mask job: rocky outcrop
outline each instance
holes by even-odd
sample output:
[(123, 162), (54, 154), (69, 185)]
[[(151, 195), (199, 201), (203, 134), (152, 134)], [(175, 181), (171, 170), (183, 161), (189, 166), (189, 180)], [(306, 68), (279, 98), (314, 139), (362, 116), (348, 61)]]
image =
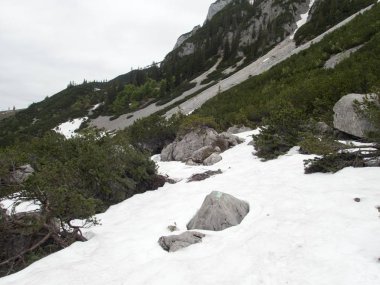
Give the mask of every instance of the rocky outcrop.
[(174, 49), (178, 48), (179, 47), (188, 39), (196, 33), (201, 27), (198, 25), (199, 26), (195, 26), (191, 32), (181, 35), (178, 39), (174, 47)]
[(185, 233), (179, 235), (163, 236), (159, 238), (158, 242), (161, 247), (166, 251), (170, 252), (174, 252), (186, 247), (190, 246), (190, 245), (202, 242), (202, 238), (206, 235), (198, 232), (193, 232), (189, 231), (187, 232), (183, 232)]
[(190, 42), (186, 42), (182, 47), (178, 54), (180, 58), (181, 57), (182, 57), (193, 54), (195, 51), (195, 47), (194, 43)]
[(344, 60), (348, 58), (354, 53), (358, 51), (363, 45), (358, 45), (360, 46), (355, 47), (332, 56), (325, 62), (324, 69), (331, 69), (335, 68), (335, 66)]
[(208, 128), (199, 128), (201, 129), (193, 130), (181, 138), (177, 138), (174, 142), (170, 144), (161, 151), (161, 161), (179, 161), (186, 162), (191, 165), (203, 163), (207, 159), (206, 163), (209, 165), (214, 162), (219, 161), (221, 157), (213, 154), (217, 154), (244, 141), (242, 139), (229, 133), (224, 133), (218, 134), (214, 129)]
[(363, 103), (366, 98), (370, 101), (374, 101), (377, 100), (377, 95), (349, 94), (340, 99), (335, 105), (333, 109), (334, 111), (334, 127), (339, 130), (345, 133), (361, 138), (367, 138), (367, 133), (375, 130), (374, 127), (364, 116), (357, 112), (358, 103)]
[[(273, 24), (273, 22), (280, 22), (282, 26), (281, 28), (283, 35), (277, 34), (276, 38), (274, 34), (268, 36), (267, 43), (263, 46), (259, 48), (259, 52), (265, 50), (268, 46), (272, 46), (282, 41), (287, 35), (291, 35), (297, 28), (296, 22), (301, 19), (300, 15), (306, 13), (309, 9), (310, 0), (305, 0), (305, 1), (289, 3), (284, 6), (281, 2), (273, 0), (268, 0), (259, 2), (256, 10), (260, 12), (250, 19), (246, 28), (241, 33), (239, 47), (245, 47), (256, 43), (262, 35), (261, 36), (263, 30), (267, 30), (269, 26)], [(289, 13), (293, 15), (289, 22), (281, 22), (280, 18), (289, 17)]]
[(28, 165), (25, 165), (18, 167), (15, 171), (11, 172), (10, 177), (10, 182), (20, 184), (26, 181), (30, 175), (31, 176), (34, 172), (34, 170), (31, 165), (27, 164)]
[(196, 214), (190, 221), (187, 225), (187, 230), (198, 229), (216, 231), (221, 231), (227, 228), (240, 224), (245, 217), (249, 211), (249, 204), (230, 195), (220, 192), (214, 191), (206, 197), (201, 207)]
[(206, 22), (211, 20), (215, 15), (223, 9), (234, 0), (219, 0), (210, 5), (206, 20)]

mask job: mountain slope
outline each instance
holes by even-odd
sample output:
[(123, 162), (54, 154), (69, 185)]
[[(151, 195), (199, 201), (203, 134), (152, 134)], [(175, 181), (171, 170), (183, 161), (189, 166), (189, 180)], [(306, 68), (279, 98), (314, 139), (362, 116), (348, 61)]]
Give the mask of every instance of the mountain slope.
[[(156, 64), (141, 70), (135, 70), (120, 76), (108, 82), (85, 82), (79, 85), (70, 85), (67, 89), (38, 103), (32, 104), (29, 108), (18, 113), (14, 117), (0, 121), (0, 146), (10, 145), (17, 141), (29, 140), (33, 137), (40, 136), (61, 124), (73, 119), (87, 116), (90, 109), (96, 104), (102, 104), (89, 118), (93, 119), (97, 118), (101, 123), (95, 121), (92, 125), (111, 129), (122, 129), (131, 124), (137, 119), (145, 117), (153, 113), (166, 108), (179, 101), (186, 100), (186, 96), (193, 96), (214, 84), (212, 94), (214, 95), (257, 73), (252, 71), (247, 72), (236, 82), (230, 82), (236, 79), (230, 79), (228, 84), (221, 83), (220, 91), (215, 83), (239, 70), (264, 54), (279, 41), (296, 30), (296, 23), (302, 13), (307, 11), (310, 1), (289, 1), (283, 2), (268, 0), (244, 1), (232, 1), (209, 20), (179, 47), (170, 53), (160, 65)], [(197, 52), (187, 56), (179, 57), (179, 53), (182, 47), (192, 42)], [(202, 79), (201, 85), (194, 82), (195, 78), (210, 70), (218, 61), (218, 56), (221, 61), (209, 75)], [(269, 65), (265, 69), (277, 63), (276, 59), (264, 57), (259, 60), (267, 60), (263, 65)], [(320, 13), (311, 13), (310, 22), (320, 18)], [(118, 120), (115, 128), (111, 120), (122, 114), (126, 114)], [(361, 6), (353, 5), (350, 9), (350, 14)], [(328, 26), (322, 25), (322, 31)], [(134, 93), (138, 88), (138, 96)], [(314, 6), (321, 2), (316, 1)], [(301, 33), (301, 28), (296, 36)], [(195, 108), (189, 108), (189, 112)], [(317, 11), (315, 7), (311, 10)]]
[[(102, 225), (85, 231), (90, 241), (83, 243), (78, 243), (35, 263), (19, 273), (0, 279), (0, 285), (93, 284), (279, 284), (304, 284), (319, 285), (323, 284), (368, 285), (379, 284), (380, 274), (377, 260), (380, 253), (378, 215), (376, 206), (380, 205), (380, 194), (378, 190), (379, 168), (361, 169), (348, 168), (334, 175), (327, 174), (303, 175), (303, 160), (311, 157), (300, 154), (294, 149), (288, 154), (274, 161), (264, 163), (251, 154), (253, 148), (247, 145), (252, 132), (240, 135), (247, 139), (245, 143), (223, 153), (223, 160), (213, 167), (195, 166), (190, 167), (178, 162), (159, 162), (159, 171), (172, 177), (183, 180), (173, 185), (166, 185), (157, 191), (138, 195), (118, 205), (111, 207), (106, 213), (99, 215)], [(169, 253), (161, 249), (157, 242), (159, 236), (172, 234), (165, 228), (175, 222), (182, 232), (203, 201), (204, 197), (213, 190), (225, 192), (249, 202), (251, 211), (240, 225), (220, 232), (201, 231), (207, 235), (201, 243), (174, 253)], [(185, 183), (191, 174), (219, 168), (223, 170), (222, 174), (201, 182)], [(355, 202), (353, 198), (361, 198), (361, 203)]]
[[(80, 85), (70, 84), (67, 89), (39, 103), (32, 104), (30, 108), (21, 112), (11, 119), (0, 122), (0, 145), (9, 145), (18, 140), (25, 140), (34, 136), (39, 136), (66, 121), (87, 115), (89, 108), (98, 103), (102, 103), (101, 107), (97, 109), (93, 116), (106, 115), (114, 116), (132, 112), (145, 107), (150, 103), (157, 102), (161, 105), (171, 101), (186, 91), (197, 92), (191, 81), (198, 76), (210, 69), (222, 55), (222, 62), (208, 80), (214, 82), (223, 76), (222, 71), (240, 61), (244, 56), (246, 64), (275, 45), (294, 30), (300, 14), (307, 10), (309, 0), (287, 0), (285, 4), (272, 0), (256, 0), (253, 4), (245, 0), (235, 0), (219, 11), (178, 48), (168, 54), (162, 63), (153, 65), (141, 70), (135, 70), (120, 76), (108, 82), (85, 82)], [(190, 43), (194, 46), (194, 52), (184, 56), (180, 51)], [(145, 92), (145, 87), (148, 87), (155, 92)], [(134, 91), (138, 88), (142, 88), (138, 95)], [(159, 88), (159, 92), (154, 91)]]

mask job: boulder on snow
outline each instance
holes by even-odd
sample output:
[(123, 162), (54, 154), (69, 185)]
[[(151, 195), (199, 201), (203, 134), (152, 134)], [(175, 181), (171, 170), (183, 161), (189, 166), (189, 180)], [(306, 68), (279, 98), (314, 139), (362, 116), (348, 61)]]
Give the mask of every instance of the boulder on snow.
[(177, 139), (162, 150), (161, 155), (161, 161), (180, 161), (184, 162), (191, 158), (192, 154), (196, 151), (200, 149), (205, 146), (212, 146), (217, 139), (218, 133), (214, 129), (208, 128), (202, 128), (190, 132), (180, 139)]
[[(212, 128), (201, 128), (192, 131), (177, 139), (162, 150), (161, 155), (161, 161), (180, 161), (185, 162), (190, 165), (193, 165), (197, 163), (202, 163), (214, 153), (218, 153), (223, 151), (244, 141), (238, 137), (226, 132), (219, 134)], [(213, 156), (214, 160), (220, 157)], [(208, 164), (211, 162), (208, 159)]]
[(186, 247), (187, 247), (193, 244), (200, 243), (205, 236), (206, 235), (198, 232), (187, 231), (179, 235), (163, 236), (159, 238), (158, 242), (161, 247), (165, 250), (169, 252), (174, 252)]
[(368, 132), (375, 130), (372, 124), (365, 118), (356, 112), (355, 102), (363, 103), (366, 98), (370, 101), (374, 101), (377, 100), (377, 95), (371, 94), (372, 95), (354, 94), (348, 94), (340, 99), (335, 105), (333, 109), (334, 111), (334, 127), (339, 130), (345, 133), (361, 138), (366, 138)]
[(197, 150), (193, 153), (191, 157), (192, 161), (197, 163), (201, 163), (212, 154), (213, 154), (214, 150), (214, 147), (212, 146), (205, 146)]
[(220, 192), (214, 191), (206, 197), (201, 207), (196, 214), (190, 221), (187, 225), (187, 230), (198, 229), (216, 231), (220, 231), (230, 227), (235, 226), (241, 223), (241, 222), (249, 212), (249, 204), (230, 195)]
[(210, 156), (203, 161), (203, 165), (208, 166), (214, 165), (215, 164), (221, 161), (222, 160), (222, 156), (220, 154), (216, 153), (212, 153)]

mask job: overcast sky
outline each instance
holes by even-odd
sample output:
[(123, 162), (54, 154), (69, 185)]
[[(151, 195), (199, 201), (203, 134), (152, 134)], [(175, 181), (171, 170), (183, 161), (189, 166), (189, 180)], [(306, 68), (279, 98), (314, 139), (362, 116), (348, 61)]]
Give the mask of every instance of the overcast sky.
[(155, 61), (160, 61), (173, 47), (179, 35), (189, 31), (195, 26), (204, 22), (209, 6), (215, 0), (0, 0), (0, 111), (14, 106), (22, 108), (52, 95), (65, 88), (70, 81), (81, 82), (85, 79), (89, 81), (96, 80), (110, 79), (127, 72), (132, 68), (143, 67)]

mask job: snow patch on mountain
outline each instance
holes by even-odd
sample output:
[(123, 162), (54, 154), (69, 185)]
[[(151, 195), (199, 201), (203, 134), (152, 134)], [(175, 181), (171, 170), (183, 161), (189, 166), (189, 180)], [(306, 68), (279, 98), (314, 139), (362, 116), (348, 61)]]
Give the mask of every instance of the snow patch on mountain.
[(296, 33), (302, 25), (303, 26), (307, 22), (309, 15), (311, 9), (314, 4), (315, 0), (310, 0), (309, 7), (308, 11), (305, 13), (300, 15), (301, 19), (295, 24), (297, 24), (297, 28), (296, 29), (290, 37), (290, 39), (294, 39), (294, 37)]
[[(252, 154), (253, 148), (249, 144), (253, 131), (238, 135), (247, 141), (223, 153), (223, 160), (213, 166), (189, 166), (179, 162), (160, 162), (159, 157), (155, 157), (159, 167), (159, 172), (181, 181), (176, 184), (167, 184), (158, 190), (137, 195), (111, 208), (106, 212), (97, 216), (102, 225), (86, 230), (85, 234), (90, 240), (84, 243), (78, 242), (63, 250), (34, 263), (24, 270), (13, 275), (0, 279), (0, 285), (44, 285), (89, 284), (93, 285), (116, 284), (302, 284), (320, 285), (324, 284), (367, 285), (380, 284), (380, 273), (378, 259), (380, 255), (380, 235), (379, 212), (376, 207), (380, 205), (379, 168), (347, 168), (335, 174), (320, 174), (304, 175), (303, 160), (314, 157), (300, 154), (295, 147), (287, 154), (273, 161), (263, 162)], [(175, 222), (179, 229), (178, 234), (186, 231), (186, 225), (200, 207), (205, 197), (213, 191), (221, 191), (232, 195), (249, 203), (251, 210), (241, 224), (220, 232), (202, 231), (206, 236), (201, 243), (174, 253), (165, 252), (157, 243), (160, 236), (171, 234), (166, 227)], [(186, 183), (191, 174), (220, 169), (223, 173), (200, 182)]]
[(67, 138), (67, 139), (72, 138), (78, 135), (75, 131), (79, 129), (82, 123), (86, 121), (88, 119), (87, 117), (83, 117), (83, 118), (74, 119), (61, 124), (52, 130), (63, 135)]

